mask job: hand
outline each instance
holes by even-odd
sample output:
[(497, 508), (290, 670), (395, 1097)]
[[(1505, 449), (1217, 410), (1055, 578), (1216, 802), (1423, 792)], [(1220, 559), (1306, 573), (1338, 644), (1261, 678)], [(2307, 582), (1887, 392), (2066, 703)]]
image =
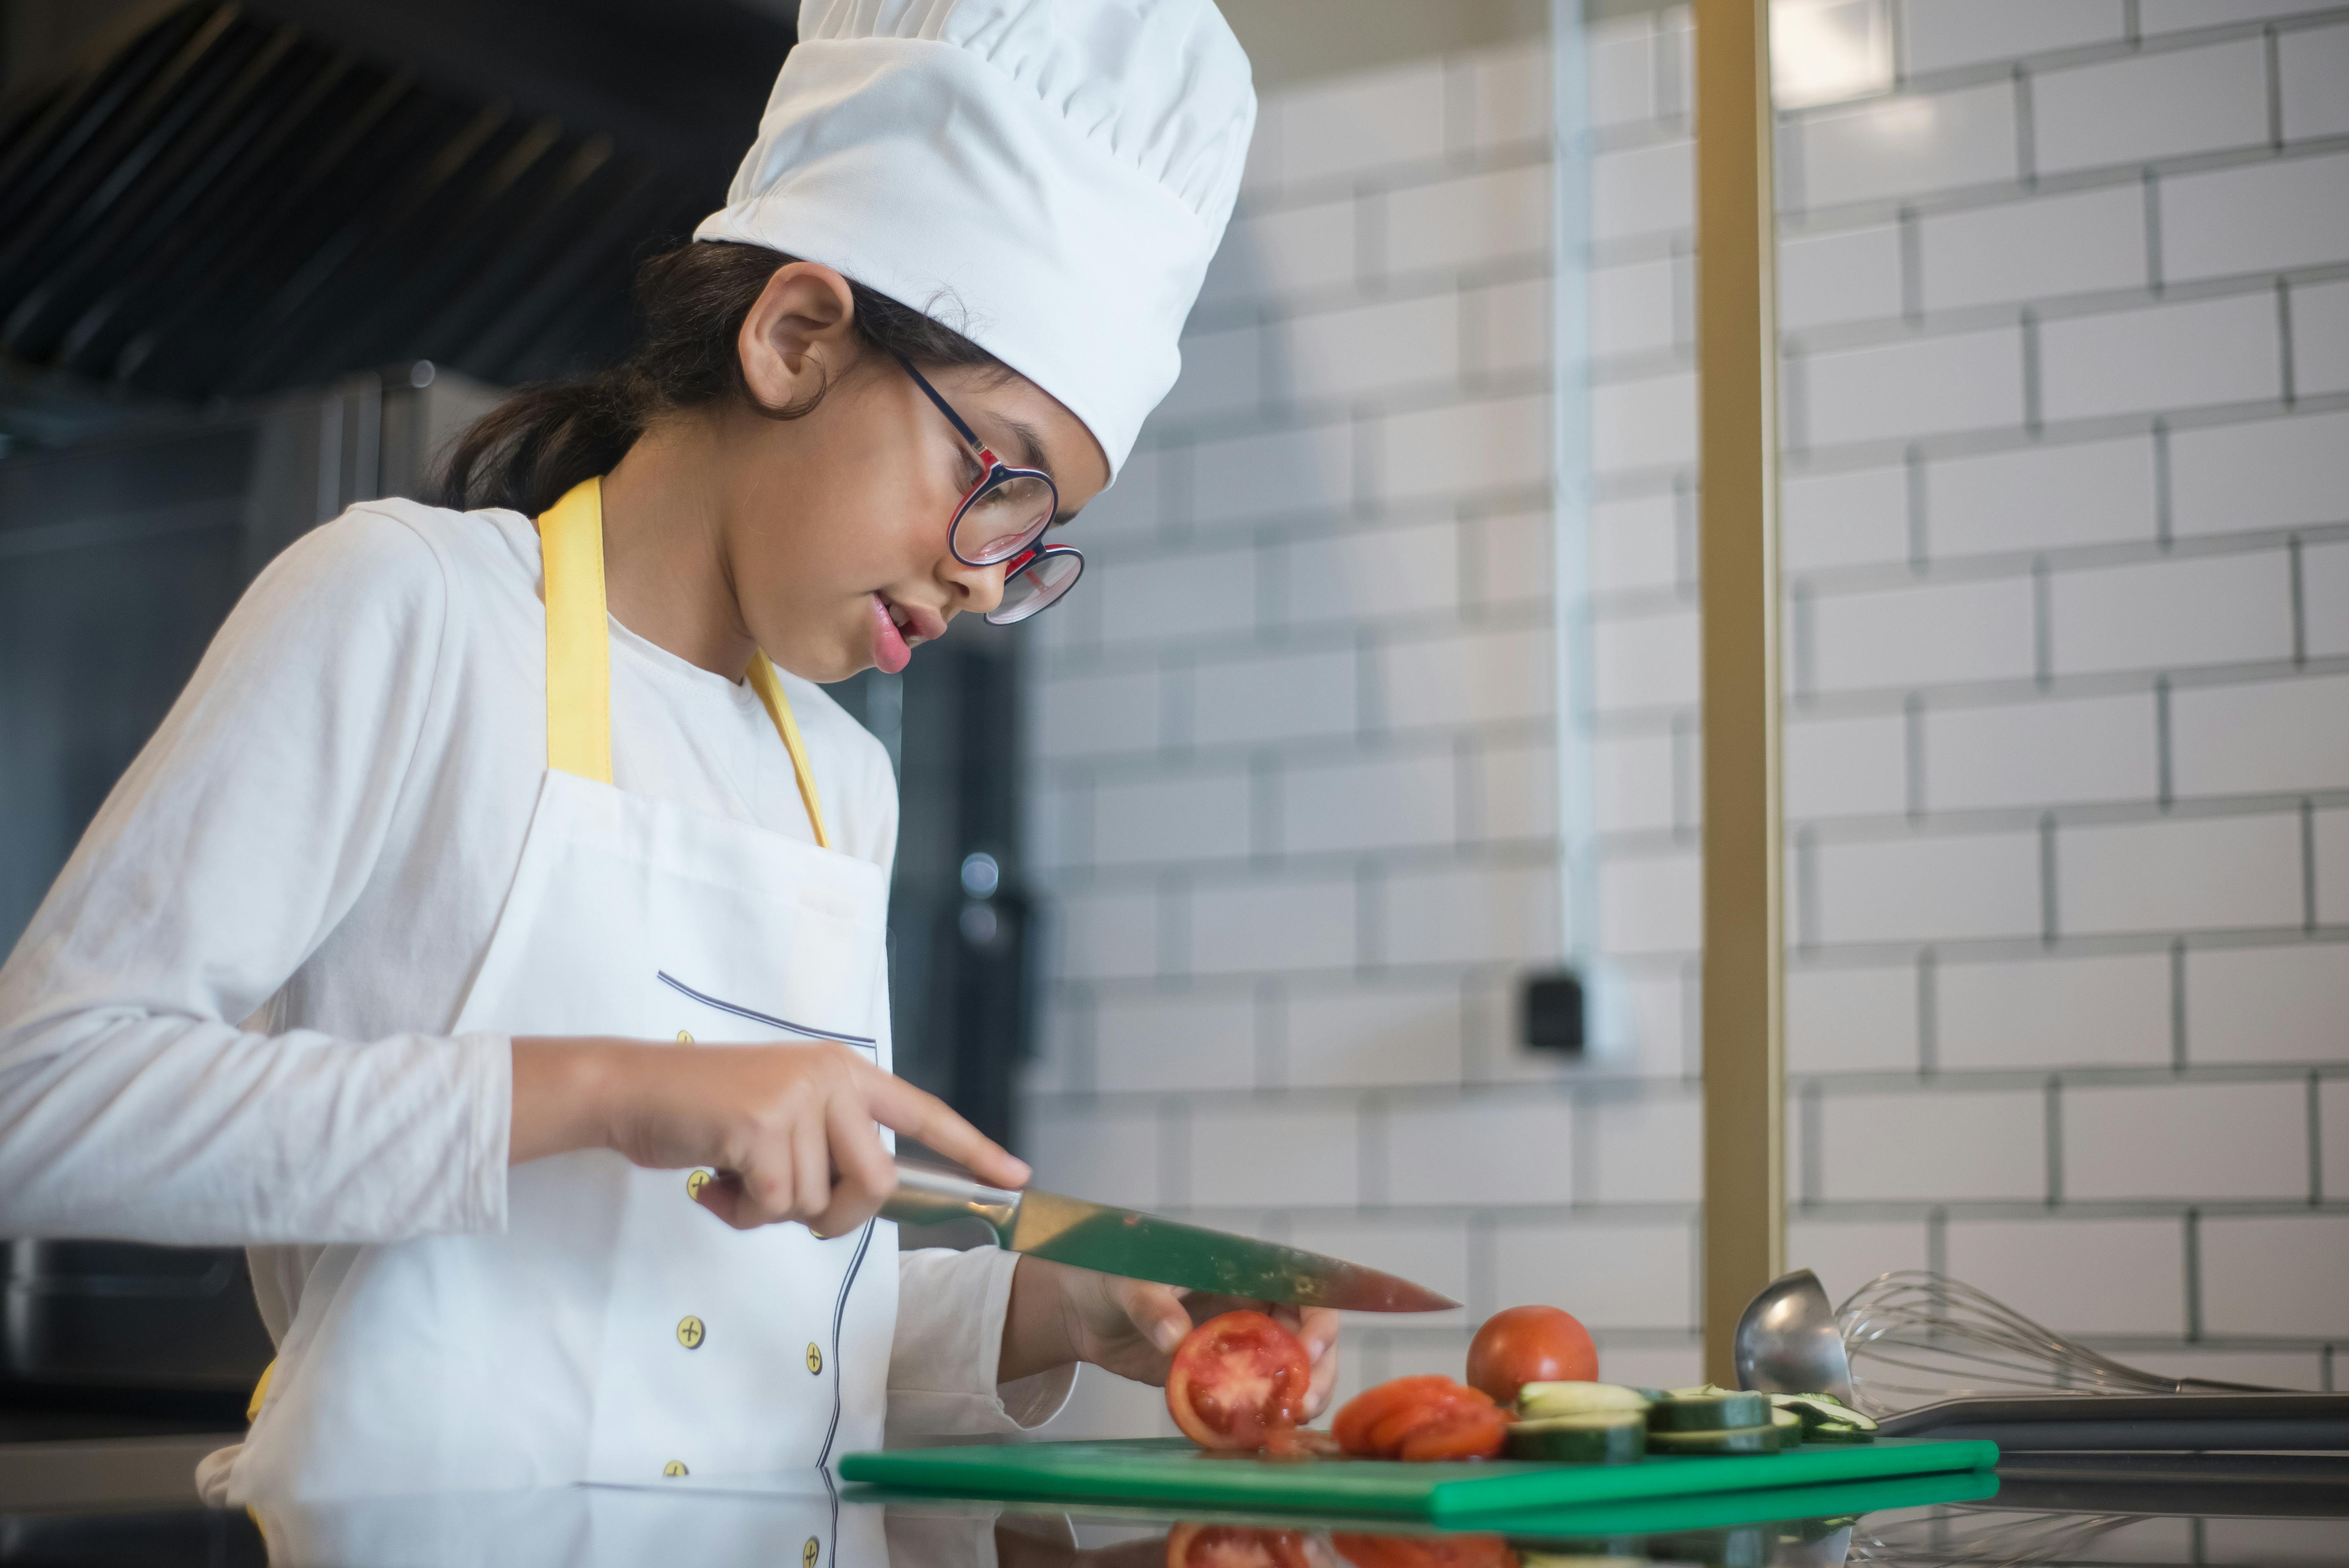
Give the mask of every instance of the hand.
[(943, 1102), (835, 1044), (673, 1047), (619, 1041), (516, 1038), (514, 1052), (513, 1163), (581, 1147), (608, 1147), (638, 1165), (658, 1170), (709, 1166), (720, 1173), (697, 1194), (698, 1202), (740, 1230), (789, 1220), (804, 1223), (819, 1236), (841, 1235), (870, 1220), (895, 1186), (894, 1161), (879, 1139), (876, 1123), (913, 1138), (997, 1185), (1017, 1189), (1029, 1180), (1029, 1168), (980, 1133)]
[(999, 1372), (1004, 1382), (1073, 1361), (1088, 1361), (1124, 1377), (1163, 1387), (1175, 1349), (1193, 1326), (1222, 1313), (1243, 1308), (1262, 1311), (1299, 1336), (1313, 1367), (1304, 1412), (1309, 1421), (1327, 1408), (1338, 1377), (1339, 1315), (1332, 1309), (1262, 1303), (1108, 1275), (1031, 1257), (1021, 1257), (1015, 1272)]

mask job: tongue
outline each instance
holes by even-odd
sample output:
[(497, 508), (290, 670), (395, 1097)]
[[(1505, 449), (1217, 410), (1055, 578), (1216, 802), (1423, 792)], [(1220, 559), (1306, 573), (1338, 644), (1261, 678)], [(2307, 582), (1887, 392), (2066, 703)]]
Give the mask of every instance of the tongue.
[(874, 633), (873, 636), (875, 665), (885, 673), (894, 675), (901, 673), (910, 662), (911, 651), (891, 617), (885, 602), (877, 594), (873, 599)]

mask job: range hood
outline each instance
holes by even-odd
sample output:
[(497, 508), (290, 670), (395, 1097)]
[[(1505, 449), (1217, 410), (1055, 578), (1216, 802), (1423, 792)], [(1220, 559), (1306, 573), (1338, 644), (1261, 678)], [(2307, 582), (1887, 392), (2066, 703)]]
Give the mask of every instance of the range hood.
[(0, 108), (0, 355), (14, 374), (182, 400), (262, 395), (398, 361), (429, 359), (492, 384), (512, 384), (607, 361), (625, 341), (632, 268), (719, 204), (794, 33), (788, 16), (716, 0), (272, 0), (262, 5), (172, 0), (139, 8), (77, 63), (21, 87)]

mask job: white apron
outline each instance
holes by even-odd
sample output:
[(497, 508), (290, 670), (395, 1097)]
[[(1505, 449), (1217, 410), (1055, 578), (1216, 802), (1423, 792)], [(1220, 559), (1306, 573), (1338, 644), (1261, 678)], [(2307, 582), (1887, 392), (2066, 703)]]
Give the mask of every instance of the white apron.
[[(512, 1170), (504, 1233), (327, 1248), (310, 1274), (243, 1446), (206, 1466), (207, 1491), (234, 1501), (382, 1495), (810, 1469), (879, 1441), (896, 1304), (895, 1227), (883, 1221), (823, 1242), (797, 1224), (736, 1232), (691, 1201), (707, 1171), (645, 1171), (599, 1150), (543, 1159)], [(884, 944), (886, 880), (877, 865), (827, 848), (812, 776), (781, 685), (762, 654), (750, 673), (792, 755), (818, 843), (620, 789), (610, 785), (608, 628), (604, 595), (599, 481), (589, 480), (540, 518), (547, 609), (549, 763), (508, 902), (451, 1032), (626, 1036), (699, 1049), (698, 1043), (840, 1041), (889, 1068)]]
[[(823, 1481), (823, 1471), (804, 1471), (754, 1491), (706, 1486), (698, 1480), (657, 1482), (653, 1489), (595, 1486), (256, 1505), (250, 1511), (264, 1540), (269, 1568), (891, 1568), (891, 1523), (879, 1503), (843, 1501)], [(993, 1552), (980, 1558), (975, 1536), (992, 1534), (984, 1513), (951, 1518), (960, 1530), (926, 1532), (942, 1549), (899, 1561), (900, 1568), (993, 1568)]]

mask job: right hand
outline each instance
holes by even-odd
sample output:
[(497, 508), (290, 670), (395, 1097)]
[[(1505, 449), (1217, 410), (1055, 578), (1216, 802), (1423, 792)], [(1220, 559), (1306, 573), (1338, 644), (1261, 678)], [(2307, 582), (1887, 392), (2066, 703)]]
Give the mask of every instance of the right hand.
[(987, 1182), (1017, 1189), (1030, 1178), (1030, 1169), (937, 1099), (836, 1044), (667, 1047), (637, 1043), (515, 1040), (515, 1160), (559, 1151), (524, 1139), (526, 1085), (543, 1079), (542, 1053), (560, 1049), (588, 1051), (589, 1135), (562, 1146), (604, 1145), (647, 1169), (712, 1167), (719, 1176), (703, 1186), (696, 1201), (738, 1230), (787, 1221), (806, 1224), (817, 1236), (838, 1236), (871, 1219), (895, 1187), (894, 1161), (876, 1130), (884, 1125), (963, 1165)]

